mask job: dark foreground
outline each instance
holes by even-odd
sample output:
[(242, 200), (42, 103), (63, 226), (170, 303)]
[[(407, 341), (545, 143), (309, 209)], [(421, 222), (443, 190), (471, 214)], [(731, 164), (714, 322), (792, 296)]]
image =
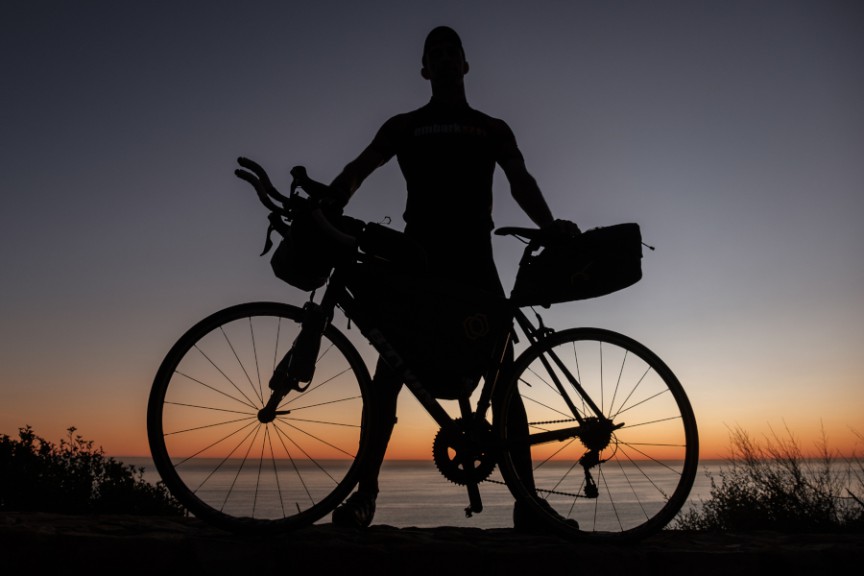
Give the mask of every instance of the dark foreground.
[(493, 574), (541, 574), (548, 570), (559, 574), (702, 575), (742, 576), (760, 574), (841, 574), (864, 563), (864, 535), (798, 535), (771, 533), (725, 534), (667, 531), (632, 545), (604, 545), (566, 542), (553, 537), (525, 536), (508, 529), (436, 528), (396, 528), (377, 525), (362, 533), (348, 532), (325, 525), (262, 539), (244, 539), (212, 528), (192, 519), (151, 518), (130, 516), (92, 517), (6, 513), (0, 515), (0, 564), (5, 574), (51, 570), (59, 573), (128, 574), (310, 574), (381, 575), (396, 574), (449, 576)]

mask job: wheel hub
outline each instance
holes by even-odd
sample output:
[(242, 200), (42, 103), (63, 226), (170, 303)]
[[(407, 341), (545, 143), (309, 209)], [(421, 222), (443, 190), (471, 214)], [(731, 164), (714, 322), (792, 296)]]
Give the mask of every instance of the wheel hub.
[(579, 436), (582, 442), (589, 451), (593, 451), (600, 452), (609, 446), (614, 431), (622, 426), (613, 424), (611, 420), (594, 417), (585, 418), (585, 420), (580, 428)]

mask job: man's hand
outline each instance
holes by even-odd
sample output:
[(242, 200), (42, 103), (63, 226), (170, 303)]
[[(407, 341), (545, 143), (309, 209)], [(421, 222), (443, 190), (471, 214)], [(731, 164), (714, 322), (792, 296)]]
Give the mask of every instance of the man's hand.
[(323, 194), (319, 200), (321, 207), (326, 210), (341, 213), (350, 198), (350, 193), (337, 184), (333, 184), (329, 186), (328, 185), (326, 194)]
[(577, 224), (570, 221), (561, 219), (557, 219), (541, 227), (545, 237), (549, 243), (562, 243), (577, 237), (582, 234)]

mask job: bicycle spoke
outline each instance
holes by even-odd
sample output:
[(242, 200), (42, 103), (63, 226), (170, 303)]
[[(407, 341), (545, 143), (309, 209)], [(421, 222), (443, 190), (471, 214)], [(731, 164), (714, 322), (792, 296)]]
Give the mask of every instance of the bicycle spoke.
[(242, 400), (231, 395), (216, 387), (177, 370), (176, 374), (196, 383), (216, 393), (224, 396), (238, 403), (249, 407), (257, 411), (254, 403), (246, 397)]
[[(255, 423), (248, 417), (245, 418), (222, 421), (211, 423), (204, 425), (176, 430), (163, 433), (166, 437), (205, 429), (219, 427), (240, 422), (244, 422)], [(185, 405), (173, 403), (173, 405), (178, 405), (183, 406)]]
[[(285, 445), (285, 440), (293, 441), (289, 438), (280, 430), (278, 426), (274, 425), (276, 431), (284, 451), (288, 456), (293, 471), (301, 485), (304, 493), (309, 502), (314, 505), (316, 501), (304, 477), (304, 475), (298, 463), (294, 458), (288, 446)], [(336, 483), (335, 478), (333, 483)]]
[(350, 372), (350, 367), (346, 367), (344, 370), (324, 380), (315, 384), (314, 386), (310, 384), (308, 388), (298, 394), (287, 396), (280, 405), (281, 408), (286, 405), (297, 401), (334, 381), (344, 374)]
[[(333, 477), (327, 469), (319, 463), (318, 459), (313, 457), (298, 443), (289, 435), (283, 430), (277, 427), (277, 430), (284, 439), (294, 444), (297, 448), (306, 458), (310, 462), (335, 483), (337, 483), (337, 479)], [(350, 455), (346, 451), (345, 454)], [(302, 432), (304, 431), (300, 430), (298, 431)]]
[(266, 431), (270, 453), (270, 460), (273, 467), (272, 469), (274, 481), (276, 482), (277, 493), (279, 494), (279, 502), (281, 511), (283, 516), (285, 515), (284, 501), (281, 484), (279, 480), (279, 474), (276, 462), (276, 457), (272, 443), (272, 437), (269, 431), (269, 426)]
[(224, 376), (226, 380), (230, 383), (233, 388), (245, 398), (249, 405), (254, 405), (254, 401), (252, 401), (222, 369), (202, 350), (196, 346), (196, 350), (221, 374)]
[[(356, 454), (348, 451), (328, 441), (319, 435), (314, 434), (310, 432), (292, 424), (288, 419), (279, 419), (280, 421), (293, 429), (326, 446), (334, 449), (348, 457), (354, 458)], [(305, 450), (303, 452), (311, 461), (316, 459), (309, 457), (309, 455)], [(296, 446), (302, 450), (299, 445), (295, 443)]]
[[(226, 333), (224, 327), (220, 327), (220, 330), (236, 361), (253, 392), (256, 392), (255, 387), (244, 364), (236, 351), (233, 343)], [(252, 337), (251, 342), (253, 345), (253, 360), (254, 358), (254, 337)], [(259, 402), (263, 402), (263, 395), (259, 395), (258, 398)]]
[(256, 379), (258, 391), (258, 398), (261, 403), (265, 402), (264, 390), (262, 384), (262, 380), (260, 366), (258, 359), (257, 343), (256, 342), (255, 333), (251, 316), (248, 320), (250, 339), (252, 346), (252, 351), (253, 359), (256, 371)]

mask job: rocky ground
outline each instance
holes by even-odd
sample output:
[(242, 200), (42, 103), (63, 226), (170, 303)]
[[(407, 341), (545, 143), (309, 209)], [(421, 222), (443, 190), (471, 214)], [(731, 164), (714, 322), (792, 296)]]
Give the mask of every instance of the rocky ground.
[(693, 575), (743, 576), (770, 573), (812, 575), (859, 569), (864, 561), (864, 535), (798, 535), (771, 533), (729, 534), (666, 531), (633, 545), (605, 545), (566, 542), (554, 537), (527, 536), (508, 529), (442, 528), (397, 528), (376, 525), (364, 532), (348, 532), (324, 525), (272, 537), (249, 539), (223, 532), (191, 519), (151, 518), (131, 516), (88, 517), (45, 514), (0, 513), (0, 552), (4, 574), (18, 574), (22, 570), (69, 573), (164, 574), (316, 574), (383, 575), (394, 574), (456, 576), (467, 574), (535, 574), (551, 571), (570, 574)]

